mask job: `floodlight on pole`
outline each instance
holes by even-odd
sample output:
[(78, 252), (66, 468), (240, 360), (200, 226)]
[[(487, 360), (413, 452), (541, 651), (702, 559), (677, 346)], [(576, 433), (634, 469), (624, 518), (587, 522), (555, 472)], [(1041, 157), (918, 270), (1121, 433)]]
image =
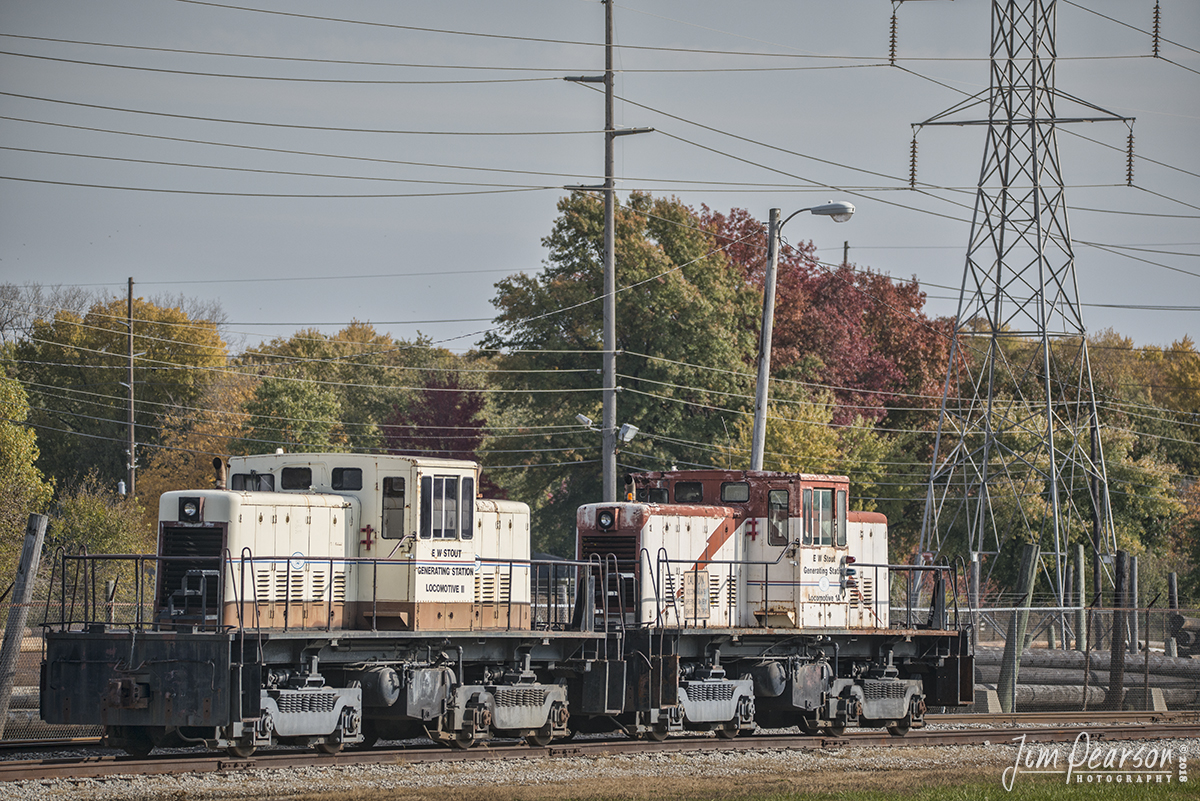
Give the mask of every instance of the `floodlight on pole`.
[(824, 204), (795, 211), (780, 223), (780, 209), (770, 209), (768, 232), (768, 261), (764, 284), (763, 314), (759, 353), (751, 459), (751, 470), (759, 471), (763, 469), (766, 417), (768, 396), (776, 278), (778, 264), (780, 231), (785, 224), (797, 215), (807, 211), (815, 215), (831, 217), (835, 222), (847, 222), (855, 212), (855, 207), (850, 203), (843, 201), (832, 201)]

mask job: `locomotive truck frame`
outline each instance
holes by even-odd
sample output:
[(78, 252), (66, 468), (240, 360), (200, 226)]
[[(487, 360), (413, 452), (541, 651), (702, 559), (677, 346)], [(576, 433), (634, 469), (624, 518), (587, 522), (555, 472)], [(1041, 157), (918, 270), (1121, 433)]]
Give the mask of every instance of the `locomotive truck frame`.
[[(47, 723), (103, 725), (107, 744), (141, 755), (158, 746), (196, 744), (245, 756), (274, 743), (308, 744), (326, 752), (419, 735), (463, 749), (491, 737), (521, 737), (538, 746), (581, 730), (623, 729), (631, 735), (657, 740), (682, 730), (711, 730), (727, 738), (760, 726), (839, 734), (849, 725), (884, 727), (897, 736), (922, 723), (926, 708), (973, 702), (973, 666), (965, 624), (959, 622), (954, 571), (948, 566), (888, 564), (886, 518), (849, 510), (849, 481), (840, 476), (714, 470), (638, 473), (627, 478), (625, 502), (583, 505), (578, 511), (575, 560), (532, 558), (528, 509), (523, 503), (476, 498), (479, 466), (472, 462), (404, 456), (278, 453), (229, 459), (229, 476), (218, 459), (218, 488), (164, 493), (160, 501), (156, 555), (59, 555), (47, 618), (40, 710)], [(903, 621), (890, 616), (890, 589), (899, 580), (908, 600)], [(119, 586), (130, 610), (117, 615)], [(914, 619), (919, 595), (928, 611)]]

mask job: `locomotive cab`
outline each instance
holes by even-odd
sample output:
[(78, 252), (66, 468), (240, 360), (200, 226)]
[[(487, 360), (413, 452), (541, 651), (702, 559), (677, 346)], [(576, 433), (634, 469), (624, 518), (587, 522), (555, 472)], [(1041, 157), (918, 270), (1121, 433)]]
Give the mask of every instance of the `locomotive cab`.
[(630, 619), (645, 624), (758, 628), (887, 628), (888, 598), (876, 595), (875, 586), (886, 586), (887, 542), (884, 516), (848, 510), (849, 480), (841, 476), (709, 470), (630, 475), (626, 503), (585, 505), (578, 511), (578, 559), (610, 559), (642, 589)]
[(229, 489), (164, 493), (160, 501), (158, 613), (162, 621), (195, 625), (221, 624), (276, 628), (336, 627), (393, 630), (465, 630), (529, 625), (529, 516), (526, 504), (477, 499), (478, 466), (473, 462), (400, 456), (277, 453), (230, 459)]

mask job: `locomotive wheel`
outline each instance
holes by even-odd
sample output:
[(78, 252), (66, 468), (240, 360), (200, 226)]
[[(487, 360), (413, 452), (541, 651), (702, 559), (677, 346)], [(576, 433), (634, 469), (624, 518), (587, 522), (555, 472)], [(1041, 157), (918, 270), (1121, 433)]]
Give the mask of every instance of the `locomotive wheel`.
[(326, 741), (318, 741), (315, 745), (316, 750), (321, 753), (329, 755), (333, 755), (342, 751), (344, 744), (340, 741), (333, 743)]
[(533, 730), (526, 734), (524, 739), (530, 746), (537, 747), (545, 747), (550, 745), (553, 739), (552, 728), (549, 722), (539, 729)]
[(799, 728), (802, 734), (810, 736), (818, 735), (820, 728), (815, 720), (805, 717), (800, 717), (798, 724)]
[(252, 744), (248, 744), (243, 742), (239, 742), (227, 747), (226, 751), (228, 755), (235, 758), (244, 759), (248, 758), (255, 753), (256, 747)]
[(381, 739), (378, 727), (373, 720), (364, 720), (362, 724), (362, 729), (363, 741), (350, 747), (353, 750), (368, 750), (374, 747), (377, 742)]
[(841, 737), (845, 734), (846, 725), (843, 721), (836, 723), (832, 723), (823, 727), (824, 732), (829, 736), (834, 737)]
[(668, 735), (668, 729), (665, 723), (659, 723), (647, 728), (642, 733), (642, 738), (649, 741), (657, 742), (661, 742), (667, 739)]
[(894, 724), (887, 727), (889, 734), (896, 737), (904, 737), (910, 731), (912, 724), (911, 716), (906, 716)]
[(455, 733), (453, 738), (450, 742), (453, 747), (463, 750), (471, 748), (476, 743), (476, 737), (473, 730), (464, 729), (462, 731)]
[(734, 739), (740, 734), (740, 724), (735, 720), (733, 721), (727, 721), (718, 725), (715, 730), (718, 737), (725, 739)]
[(146, 736), (132, 738), (121, 747), (127, 754), (135, 758), (146, 758), (152, 751), (155, 746), (147, 734)]

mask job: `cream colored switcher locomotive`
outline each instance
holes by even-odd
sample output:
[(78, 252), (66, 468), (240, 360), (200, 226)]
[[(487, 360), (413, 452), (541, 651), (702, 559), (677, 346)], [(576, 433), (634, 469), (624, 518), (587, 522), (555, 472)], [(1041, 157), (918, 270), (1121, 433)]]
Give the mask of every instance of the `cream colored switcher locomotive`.
[[(205, 608), (211, 618), (216, 598), (224, 599), (219, 615), (223, 624), (273, 628), (361, 628), (381, 630), (464, 630), (529, 627), (529, 509), (524, 503), (476, 498), (477, 466), (470, 462), (387, 455), (278, 453), (230, 458), (226, 489), (167, 492), (161, 496), (159, 555), (165, 557), (158, 597), (167, 603), (166, 615), (186, 618)], [(226, 567), (218, 578), (210, 560), (224, 556)]]

